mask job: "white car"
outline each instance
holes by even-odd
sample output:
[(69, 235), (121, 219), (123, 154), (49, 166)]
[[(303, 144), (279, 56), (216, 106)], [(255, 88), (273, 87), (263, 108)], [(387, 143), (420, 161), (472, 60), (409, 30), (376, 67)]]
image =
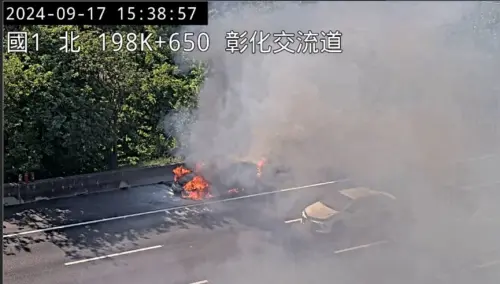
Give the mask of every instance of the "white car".
[(310, 225), (313, 232), (322, 233), (330, 233), (334, 225), (341, 222), (349, 226), (363, 227), (374, 225), (378, 226), (390, 219), (396, 198), (396, 197), (386, 192), (378, 191), (363, 187), (356, 187), (337, 191), (333, 191), (323, 195), (318, 201), (306, 207), (302, 212), (301, 223)]

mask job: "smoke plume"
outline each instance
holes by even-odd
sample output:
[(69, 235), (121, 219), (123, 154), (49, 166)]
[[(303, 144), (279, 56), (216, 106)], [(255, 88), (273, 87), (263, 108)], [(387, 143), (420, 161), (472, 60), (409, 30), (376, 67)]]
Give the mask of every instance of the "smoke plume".
[[(189, 136), (180, 138), (188, 147), (185, 155), (194, 159), (209, 159), (221, 156), (236, 156), (255, 160), (263, 156), (272, 157), (292, 167), (297, 180), (307, 179), (321, 168), (330, 168), (364, 179), (387, 179), (397, 173), (419, 171), (419, 177), (435, 180), (443, 179), (441, 171), (457, 161), (495, 151), (496, 133), (492, 131), (496, 113), (495, 79), (499, 66), (493, 52), (480, 48), (481, 43), (473, 28), (475, 24), (466, 17), (475, 13), (477, 4), (465, 3), (320, 3), (306, 4), (285, 3), (264, 11), (253, 5), (247, 8), (237, 5), (237, 9), (212, 18), (209, 26), (202, 29), (211, 36), (209, 52), (190, 53), (190, 57), (208, 62), (213, 70), (201, 90), (197, 121), (190, 125)], [(342, 32), (343, 53), (331, 54), (290, 54), (286, 52), (266, 54), (251, 53), (251, 44), (243, 54), (225, 52), (225, 34), (231, 30), (250, 35), (255, 31), (267, 33), (338, 30)], [(268, 40), (266, 44), (277, 45)]]
[[(211, 18), (209, 26), (196, 30), (210, 34), (210, 49), (206, 52), (190, 53), (192, 58), (210, 63), (212, 70), (200, 92), (196, 121), (189, 126), (189, 135), (181, 138), (186, 146), (184, 156), (193, 160), (227, 157), (256, 160), (264, 156), (291, 169), (293, 183), (302, 184), (331, 180), (333, 176), (345, 176), (362, 184), (393, 192), (409, 202), (417, 219), (414, 228), (419, 243), (435, 249), (435, 254), (444, 257), (457, 252), (443, 244), (460, 246), (462, 256), (477, 248), (478, 238), (466, 233), (477, 228), (477, 223), (455, 222), (454, 214), (469, 217), (487, 197), (457, 197), (461, 202), (451, 201), (450, 196), (455, 196), (458, 187), (477, 183), (480, 174), (480, 182), (492, 183), (496, 174), (483, 177), (486, 169), (498, 168), (499, 164), (484, 166), (463, 166), (463, 161), (496, 152), (499, 144), (497, 127), (499, 120), (498, 99), (500, 64), (495, 26), (491, 21), (496, 7), (491, 4), (463, 2), (316, 2), (301, 4), (285, 2), (267, 11), (254, 6), (234, 8)], [(339, 30), (342, 34), (342, 53), (304, 54), (290, 54), (286, 52), (271, 54), (252, 53), (251, 46), (242, 54), (225, 52), (226, 33), (232, 30), (238, 33), (260, 31), (265, 33), (321, 31)], [(416, 256), (413, 271), (415, 283), (432, 283), (423, 280)], [(489, 235), (499, 233), (487, 227)], [(215, 3), (225, 7), (229, 3)], [(270, 39), (267, 43), (275, 46)]]

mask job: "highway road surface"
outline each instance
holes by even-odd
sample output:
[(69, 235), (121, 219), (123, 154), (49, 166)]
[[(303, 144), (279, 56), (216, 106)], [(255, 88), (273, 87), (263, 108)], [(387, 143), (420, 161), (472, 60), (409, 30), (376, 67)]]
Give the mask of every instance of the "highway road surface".
[[(5, 209), (4, 235), (4, 279), (8, 284), (119, 283), (185, 284), (222, 283), (240, 284), (253, 283), (332, 283), (332, 278), (337, 283), (465, 283), (498, 283), (500, 266), (500, 253), (466, 259), (457, 266), (436, 250), (420, 248), (415, 244), (372, 234), (369, 230), (341, 229), (331, 238), (317, 238), (303, 231), (299, 223), (294, 221), (301, 208), (312, 201), (302, 194), (307, 188), (307, 197), (317, 190), (336, 190), (347, 187), (347, 183), (328, 183), (320, 185), (278, 192), (274, 195), (258, 196), (196, 206), (172, 198), (165, 187), (158, 185), (82, 197), (43, 202), (27, 206)], [(176, 208), (169, 211), (162, 211), (169, 208)]]

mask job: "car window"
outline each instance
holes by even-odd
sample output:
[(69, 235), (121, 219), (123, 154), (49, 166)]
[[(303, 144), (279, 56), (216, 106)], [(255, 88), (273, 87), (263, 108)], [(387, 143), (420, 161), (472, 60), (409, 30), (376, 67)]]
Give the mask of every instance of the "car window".
[(317, 201), (320, 201), (329, 207), (335, 210), (340, 211), (344, 210), (346, 208), (352, 203), (351, 199), (341, 194), (337, 191), (332, 191), (322, 195), (320, 199)]

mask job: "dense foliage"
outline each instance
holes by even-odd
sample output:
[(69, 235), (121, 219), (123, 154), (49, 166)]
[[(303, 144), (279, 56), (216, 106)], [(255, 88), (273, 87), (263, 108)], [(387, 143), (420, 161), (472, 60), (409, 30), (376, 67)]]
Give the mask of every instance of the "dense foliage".
[[(115, 26), (111, 27), (85, 26), (44, 26), (20, 27), (8, 26), (5, 31), (21, 31), (28, 32), (28, 53), (4, 53), (4, 133), (6, 181), (16, 180), (19, 173), (34, 172), (37, 179), (106, 170), (126, 165), (135, 165), (141, 162), (169, 156), (176, 142), (164, 134), (161, 122), (164, 116), (175, 109), (196, 107), (197, 94), (203, 79), (203, 69), (199, 66), (192, 66), (189, 71), (180, 72), (173, 61), (174, 54), (166, 47), (159, 48), (153, 44), (151, 50), (130, 52), (125, 48), (115, 52), (111, 46), (103, 51), (99, 35), (103, 33), (152, 33), (153, 40), (158, 33), (167, 37), (176, 27), (138, 26)], [(79, 35), (78, 46), (82, 49), (77, 54), (59, 50), (64, 41), (59, 38), (71, 30)], [(34, 40), (29, 38), (36, 33), (39, 37), (38, 51), (34, 51)], [(6, 47), (4, 38), (4, 52)]]

